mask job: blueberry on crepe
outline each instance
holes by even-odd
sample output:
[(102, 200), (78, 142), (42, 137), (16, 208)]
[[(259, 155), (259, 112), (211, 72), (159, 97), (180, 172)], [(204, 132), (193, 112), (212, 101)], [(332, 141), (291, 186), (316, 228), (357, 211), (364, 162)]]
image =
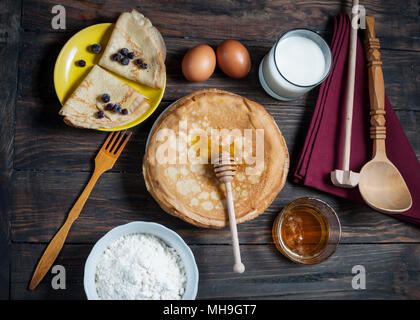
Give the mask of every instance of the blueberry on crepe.
[[(99, 65), (127, 79), (155, 88), (159, 89), (163, 87), (166, 79), (166, 68), (164, 63), (166, 56), (166, 47), (162, 36), (149, 20), (136, 10), (129, 12), (125, 12), (120, 15), (116, 23), (104, 53), (99, 61)], [(116, 63), (108, 58), (119, 51), (122, 56), (121, 63)], [(133, 59), (139, 56), (148, 64), (128, 63), (124, 58), (128, 60)]]
[[(60, 115), (64, 116), (64, 122), (69, 125), (82, 128), (89, 128), (93, 129), (102, 128), (112, 128), (126, 124), (137, 119), (149, 109), (149, 105), (146, 97), (111, 74), (95, 64), (92, 69), (67, 100), (59, 112)], [(109, 107), (114, 110), (116, 104), (121, 109), (121, 103), (129, 111), (127, 115), (124, 115), (119, 112), (108, 112)], [(108, 101), (112, 96), (112, 103), (104, 105), (104, 101)], [(105, 109), (107, 112), (102, 111)]]

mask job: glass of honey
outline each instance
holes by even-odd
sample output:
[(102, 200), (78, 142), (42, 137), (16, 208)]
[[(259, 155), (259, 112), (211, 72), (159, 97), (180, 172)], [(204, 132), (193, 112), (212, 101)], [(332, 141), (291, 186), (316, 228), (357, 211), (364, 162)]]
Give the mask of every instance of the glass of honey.
[(333, 209), (323, 201), (313, 198), (306, 197), (297, 199), (286, 206), (279, 214), (275, 220), (272, 231), (273, 238), (277, 248), (280, 252), (294, 262), (308, 265), (320, 263), (325, 260), (333, 254), (341, 238), (341, 226), (337, 215)]

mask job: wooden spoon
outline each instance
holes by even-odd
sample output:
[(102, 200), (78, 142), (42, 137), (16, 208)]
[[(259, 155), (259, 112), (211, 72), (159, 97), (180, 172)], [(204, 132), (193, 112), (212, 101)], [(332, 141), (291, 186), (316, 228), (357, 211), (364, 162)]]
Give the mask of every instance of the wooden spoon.
[(361, 194), (366, 203), (374, 209), (384, 213), (394, 214), (403, 212), (409, 210), (412, 205), (412, 198), (409, 190), (403, 178), (398, 170), (386, 156), (385, 141), (386, 136), (385, 117), (384, 99), (385, 95), (384, 90), (384, 83), (382, 69), (382, 64), (379, 51), (380, 46), (379, 39), (375, 38), (374, 17), (366, 16), (366, 42), (365, 44), (368, 70), (369, 88), (371, 112), (371, 123), (370, 136), (373, 140), (373, 159), (364, 165), (360, 173), (359, 188)]
[(219, 154), (219, 156), (214, 162), (214, 168), (215, 174), (218, 179), (225, 184), (226, 192), (226, 198), (228, 210), (233, 249), (234, 261), (233, 271), (237, 273), (244, 273), (245, 267), (241, 261), (241, 258), (237, 231), (236, 220), (232, 195), (231, 182), (237, 170), (234, 158), (231, 157), (229, 153), (223, 152)]

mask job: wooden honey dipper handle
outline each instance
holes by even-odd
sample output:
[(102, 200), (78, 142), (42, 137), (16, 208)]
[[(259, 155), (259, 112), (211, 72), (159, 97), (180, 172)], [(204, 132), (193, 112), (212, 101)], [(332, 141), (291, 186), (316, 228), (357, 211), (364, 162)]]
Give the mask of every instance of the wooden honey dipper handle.
[(243, 273), (245, 269), (244, 265), (241, 261), (241, 257), (237, 230), (236, 219), (233, 202), (232, 191), (231, 186), (231, 182), (225, 182), (226, 192), (226, 196), (229, 218), (229, 222), (231, 233), (233, 250), (234, 258), (234, 262), (233, 271), (237, 273)]
[(371, 117), (370, 124), (371, 122), (370, 135), (371, 139), (378, 140), (385, 140), (386, 136), (384, 99), (385, 97), (384, 81), (383, 77), (381, 56), (379, 51), (380, 47), (379, 39), (375, 37), (375, 19), (371, 16), (366, 16), (365, 46), (367, 62), (368, 72), (370, 103), (371, 112), (370, 113)]
[(219, 180), (225, 184), (226, 192), (226, 199), (228, 211), (229, 219), (229, 223), (231, 232), (234, 261), (233, 271), (237, 273), (244, 273), (245, 267), (241, 261), (239, 242), (236, 222), (236, 218), (233, 201), (231, 182), (235, 174), (236, 170), (235, 160), (229, 156), (231, 154), (221, 153), (218, 158), (214, 164), (214, 169), (216, 176)]

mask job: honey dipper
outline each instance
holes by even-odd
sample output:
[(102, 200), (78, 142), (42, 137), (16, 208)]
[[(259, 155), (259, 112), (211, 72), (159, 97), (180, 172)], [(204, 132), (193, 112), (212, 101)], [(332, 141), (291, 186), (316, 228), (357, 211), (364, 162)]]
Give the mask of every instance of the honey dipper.
[(221, 152), (214, 162), (214, 171), (216, 176), (220, 182), (224, 183), (226, 190), (226, 200), (228, 209), (229, 221), (231, 233), (233, 249), (234, 261), (233, 271), (237, 273), (244, 273), (245, 267), (241, 260), (239, 244), (238, 236), (237, 232), (236, 219), (233, 200), (231, 182), (235, 174), (237, 169), (234, 158), (230, 156), (230, 154), (226, 152)]

